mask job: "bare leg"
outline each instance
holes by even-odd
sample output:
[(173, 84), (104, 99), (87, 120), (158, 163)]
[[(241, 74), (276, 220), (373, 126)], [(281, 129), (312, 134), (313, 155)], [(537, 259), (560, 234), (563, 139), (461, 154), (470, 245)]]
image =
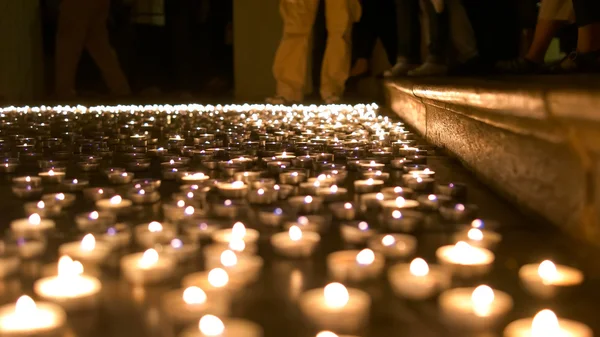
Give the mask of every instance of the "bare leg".
[(528, 60), (537, 63), (543, 63), (546, 52), (552, 40), (555, 36), (558, 30), (564, 25), (564, 21), (540, 19), (537, 23), (532, 43), (528, 51), (524, 57)]
[(578, 37), (577, 50), (582, 53), (594, 52), (600, 50), (600, 23), (593, 23), (578, 28)]

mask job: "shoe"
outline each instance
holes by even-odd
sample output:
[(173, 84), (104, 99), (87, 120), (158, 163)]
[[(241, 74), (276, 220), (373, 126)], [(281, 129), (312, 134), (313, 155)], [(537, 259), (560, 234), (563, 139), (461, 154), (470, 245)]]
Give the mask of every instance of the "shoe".
[(265, 101), (267, 104), (276, 105), (291, 105), (294, 103), (281, 96), (273, 96), (275, 97), (270, 97), (265, 99)]
[(483, 61), (479, 56), (475, 56), (464, 62), (453, 66), (448, 69), (448, 74), (454, 76), (474, 76), (483, 75), (487, 74), (491, 72), (491, 66)]
[(337, 104), (339, 104), (341, 100), (342, 99), (338, 96), (332, 95), (333, 96), (329, 96), (323, 99), (324, 103), (328, 105)]
[(418, 65), (410, 63), (409, 61), (404, 58), (398, 58), (396, 63), (391, 69), (387, 70), (383, 73), (384, 78), (393, 78), (398, 77), (405, 76), (409, 73), (408, 72), (416, 68)]
[(427, 61), (420, 66), (408, 72), (408, 76), (414, 77), (433, 76), (442, 76), (447, 75), (448, 71), (448, 66), (444, 64), (441, 64)]
[(532, 74), (541, 72), (542, 64), (538, 63), (522, 57), (510, 60), (500, 61), (495, 65), (496, 70), (502, 73), (511, 74)]
[(582, 53), (575, 51), (571, 53), (562, 60), (555, 65), (550, 68), (551, 73), (581, 73), (600, 72), (600, 50), (592, 52)]

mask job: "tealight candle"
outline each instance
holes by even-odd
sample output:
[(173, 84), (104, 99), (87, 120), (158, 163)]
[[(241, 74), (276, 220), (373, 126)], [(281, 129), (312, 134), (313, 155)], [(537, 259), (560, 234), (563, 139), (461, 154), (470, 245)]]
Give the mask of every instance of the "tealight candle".
[(96, 205), (100, 210), (113, 212), (118, 213), (123, 213), (127, 211), (133, 204), (131, 200), (125, 199), (118, 195), (116, 195), (108, 199), (101, 199), (96, 201)]
[(1, 163), (0, 166), (0, 173), (13, 173), (16, 171), (20, 164), (17, 158), (13, 160), (7, 160)]
[(306, 257), (312, 255), (316, 247), (320, 241), (320, 235), (314, 232), (310, 232), (308, 231), (304, 232), (296, 225), (290, 227), (288, 232), (284, 232), (275, 234), (271, 237), (271, 243), (275, 251), (279, 254), (288, 257), (295, 258)]
[(360, 195), (360, 201), (362, 209), (376, 209), (380, 207), (380, 201), (392, 199), (395, 199), (395, 196), (390, 194), (386, 194), (382, 192), (376, 193), (368, 193)]
[(75, 217), (75, 221), (79, 230), (83, 232), (101, 232), (105, 230), (105, 228), (115, 223), (116, 217), (113, 213), (109, 212), (103, 212), (93, 211), (88, 213), (77, 214)]
[(241, 319), (228, 319), (223, 321), (216, 316), (210, 315), (205, 315), (200, 320), (198, 324), (183, 331), (179, 337), (263, 337), (263, 331), (260, 326), (250, 321)]
[(447, 323), (477, 330), (490, 328), (496, 325), (513, 307), (513, 302), (511, 296), (504, 292), (493, 289), (486, 285), (482, 285), (475, 288), (457, 288), (445, 291), (439, 296), (439, 305), (442, 316)]
[(209, 271), (198, 272), (186, 275), (182, 280), (182, 286), (185, 287), (197, 286), (204, 290), (208, 294), (213, 294), (216, 296), (220, 296), (229, 297), (237, 291), (242, 284), (238, 283), (230, 282), (230, 278), (227, 272), (222, 268), (215, 268)]
[(355, 218), (357, 211), (356, 207), (352, 203), (348, 202), (337, 202), (330, 205), (329, 207), (335, 218), (342, 220), (352, 220)]
[(421, 212), (408, 210), (399, 210), (395, 209), (390, 212), (389, 210), (382, 214), (382, 221), (387, 228), (392, 231), (404, 232), (409, 233), (414, 231), (424, 218), (424, 216)]
[(206, 181), (211, 178), (210, 177), (201, 172), (192, 172), (194, 173), (186, 174), (182, 175), (180, 179), (183, 183), (190, 184), (198, 184)]
[(55, 222), (51, 220), (47, 219), (41, 219), (40, 215), (34, 213), (25, 219), (21, 219), (15, 220), (11, 222), (11, 230), (17, 234), (26, 236), (31, 235), (38, 235), (43, 234), (55, 228)]
[(324, 198), (325, 202), (331, 202), (336, 201), (343, 200), (347, 197), (348, 191), (346, 188), (341, 188), (336, 185), (333, 185), (329, 187), (323, 187), (317, 188), (316, 193), (317, 196)]
[(299, 171), (291, 171), (287, 172), (283, 172), (279, 174), (279, 181), (283, 184), (293, 185), (297, 185), (303, 182), (307, 179), (307, 176), (305, 172)]
[(46, 172), (42, 172), (38, 173), (38, 175), (44, 183), (61, 183), (64, 179), (66, 175), (66, 173), (62, 171), (58, 171), (50, 170)]
[(59, 205), (59, 206), (64, 208), (69, 207), (73, 204), (75, 200), (75, 196), (74, 194), (66, 193), (56, 193), (54, 194), (47, 194), (43, 195), (42, 200), (43, 201), (47, 204), (51, 204), (53, 203)]
[(126, 184), (131, 183), (134, 177), (134, 173), (128, 172), (116, 171), (118, 172), (113, 172), (109, 174), (108, 175), (108, 180), (113, 184)]
[[(12, 242), (16, 248), (19, 256), (23, 259), (33, 259), (38, 257), (44, 254), (47, 246), (47, 242), (45, 238), (37, 238), (19, 237), (15, 237)], [(11, 255), (10, 254), (4, 255), (0, 248), (0, 259), (5, 266), (10, 265), (5, 259), (9, 259)], [(15, 272), (19, 264), (17, 260), (12, 262), (16, 265)], [(4, 272), (0, 270), (0, 277), (2, 277)]]
[(89, 181), (88, 180), (80, 179), (73, 179), (71, 180), (67, 180), (62, 182), (61, 186), (68, 191), (79, 191), (88, 186), (89, 185)]
[(437, 211), (441, 204), (447, 202), (451, 200), (449, 197), (442, 195), (429, 194), (427, 195), (422, 195), (416, 198), (419, 203), (421, 208), (425, 210), (432, 211)]
[(405, 186), (417, 192), (424, 193), (429, 193), (433, 192), (435, 183), (435, 179), (431, 177), (425, 176), (416, 176), (409, 174), (403, 176), (403, 180), (405, 180)]
[(320, 215), (308, 215), (304, 216), (301, 216), (296, 219), (296, 221), (288, 221), (284, 224), (284, 228), (287, 230), (293, 226), (297, 226), (303, 231), (322, 233), (326, 231), (328, 223), (326, 218)]
[(219, 192), (223, 197), (228, 198), (236, 199), (237, 198), (241, 198), (245, 197), (248, 191), (248, 186), (241, 181), (235, 181), (230, 183), (217, 183), (216, 187)]
[(265, 225), (269, 226), (276, 227), (280, 225), (284, 217), (283, 210), (279, 207), (272, 208), (266, 208), (258, 210), (257, 214), (259, 222)]
[(370, 228), (369, 224), (364, 221), (359, 221), (357, 222), (353, 222), (342, 224), (340, 227), (342, 237), (344, 242), (358, 245), (363, 244), (377, 232)]
[(134, 230), (136, 239), (141, 246), (149, 248), (154, 246), (155, 244), (169, 242), (175, 238), (177, 232), (176, 227), (168, 223), (162, 223), (155, 221), (151, 221), (153, 222), (141, 224), (136, 226)]
[(276, 202), (278, 199), (278, 191), (274, 189), (259, 188), (255, 189), (249, 191), (247, 195), (248, 201), (252, 204), (270, 204)]
[(15, 304), (8, 304), (0, 307), (0, 335), (7, 336), (37, 337), (38, 336), (59, 336), (63, 334), (66, 329), (66, 314), (60, 306), (45, 302), (35, 302), (28, 296), (21, 296)]
[(214, 232), (212, 236), (213, 241), (217, 243), (228, 244), (233, 240), (240, 239), (244, 241), (246, 245), (251, 244), (256, 244), (260, 235), (260, 233), (256, 230), (245, 227), (243, 223), (237, 221), (231, 228), (227, 229), (222, 229)]
[(368, 319), (370, 311), (371, 300), (368, 294), (361, 290), (353, 288), (347, 288), (339, 283), (330, 283), (324, 288), (319, 288), (310, 290), (302, 294), (299, 299), (299, 307), (304, 316), (319, 329), (328, 329), (345, 333), (349, 333), (356, 332), (368, 324)]
[(397, 210), (414, 209), (418, 207), (420, 205), (418, 201), (414, 200), (406, 199), (403, 197), (397, 197), (397, 198), (389, 200), (384, 200), (380, 201), (380, 204), (384, 210)]
[(43, 201), (39, 201), (37, 202), (29, 202), (24, 204), (24, 208), (26, 215), (30, 215), (36, 213), (41, 216), (48, 217), (53, 217), (59, 214), (62, 208), (57, 204), (53, 203), (47, 203)]
[(484, 248), (474, 247), (465, 242), (461, 241), (454, 245), (442, 246), (436, 250), (436, 255), (440, 263), (448, 265), (452, 267), (452, 271), (458, 275), (464, 277), (476, 276), (485, 274), (490, 270), (495, 259), (494, 253)]
[(215, 222), (208, 219), (198, 218), (192, 218), (184, 221), (183, 232), (187, 235), (192, 239), (196, 241), (207, 239), (211, 237), (213, 233), (221, 228), (221, 224)]
[(409, 235), (399, 234), (384, 234), (380, 235), (376, 235), (369, 240), (368, 247), (374, 251), (380, 253), (389, 258), (402, 258), (414, 254), (417, 245), (417, 241), (415, 237)]
[(348, 250), (335, 252), (328, 255), (327, 260), (327, 264), (329, 273), (333, 279), (342, 282), (359, 282), (376, 278), (381, 274), (385, 265), (385, 256), (374, 252), (370, 249), (364, 249), (360, 251), (356, 250)]
[(380, 190), (384, 183), (385, 182), (381, 180), (377, 180), (370, 178), (366, 180), (357, 180), (354, 182), (354, 186), (355, 192), (360, 194), (377, 192)]
[(19, 253), (17, 249), (15, 249), (4, 242), (0, 242), (0, 279), (13, 275), (17, 273), (21, 264), (20, 262)]
[(170, 278), (175, 270), (176, 264), (174, 258), (167, 256), (160, 256), (156, 250), (152, 249), (149, 249), (142, 253), (136, 253), (124, 256), (121, 260), (121, 269), (125, 278), (130, 282), (134, 284), (153, 284), (162, 282)]
[(261, 270), (264, 264), (263, 259), (258, 256), (247, 254), (241, 254), (238, 256), (234, 251), (227, 249), (222, 252), (220, 256), (216, 259), (212, 256), (205, 259), (205, 269), (223, 268), (227, 272), (230, 277), (230, 283), (239, 284), (240, 289), (244, 285), (255, 282), (258, 278)]
[(164, 295), (162, 301), (162, 306), (163, 310), (171, 320), (178, 324), (184, 324), (196, 322), (203, 316), (207, 314), (211, 314), (221, 316), (227, 316), (229, 313), (229, 303), (224, 296), (213, 296), (209, 297), (205, 291), (195, 285), (184, 289), (173, 290)]
[(13, 185), (20, 186), (27, 186), (36, 187), (41, 186), (42, 179), (39, 177), (24, 176), (22, 177), (16, 177), (12, 179)]
[(586, 325), (576, 321), (560, 318), (558, 318), (554, 312), (548, 309), (544, 309), (536, 314), (534, 318), (519, 319), (509, 324), (504, 330), (503, 337), (567, 337), (593, 337), (593, 331)]
[(305, 213), (313, 213), (318, 212), (321, 208), (324, 200), (320, 197), (315, 197), (308, 195), (304, 196), (294, 196), (288, 199), (288, 201), (291, 207), (296, 210)]
[(448, 202), (440, 206), (439, 211), (441, 216), (445, 219), (452, 222), (460, 222), (473, 219), (478, 211), (478, 207), (473, 204), (468, 204)]
[(580, 270), (564, 265), (555, 265), (552, 261), (546, 260), (538, 264), (528, 264), (521, 267), (519, 271), (519, 277), (526, 290), (535, 295), (544, 298), (548, 298), (554, 296), (558, 289), (575, 286), (581, 284), (584, 279), (584, 275)]
[(101, 236), (102, 241), (112, 246), (113, 249), (120, 249), (128, 246), (131, 240), (132, 235), (130, 230), (128, 226), (124, 224), (117, 224), (108, 228)]
[(85, 263), (99, 264), (102, 263), (111, 252), (111, 246), (102, 242), (97, 242), (93, 234), (88, 234), (83, 237), (81, 241), (66, 243), (59, 246), (59, 255), (67, 255), (72, 257)]
[(27, 199), (33, 198), (37, 197), (42, 194), (42, 190), (43, 190), (41, 186), (25, 185), (14, 185), (16, 186), (12, 186), (12, 191), (17, 197)]
[(460, 231), (454, 235), (454, 239), (456, 242), (463, 241), (468, 243), (473, 246), (485, 248), (489, 249), (493, 249), (502, 239), (501, 235), (495, 232), (476, 228), (471, 228), (469, 229)]
[(199, 246), (195, 243), (185, 239), (175, 238), (170, 241), (168, 245), (162, 245), (162, 252), (173, 257), (180, 262), (188, 260), (194, 256), (198, 252)]
[(111, 197), (116, 194), (115, 190), (111, 188), (86, 188), (88, 189), (84, 189), (83, 193), (86, 198), (92, 201), (97, 201), (104, 198), (108, 198)]
[(433, 296), (442, 290), (448, 288), (451, 282), (451, 273), (440, 266), (436, 265), (428, 265), (426, 261), (420, 258), (416, 258), (409, 264), (397, 264), (390, 268), (388, 272), (388, 279), (394, 293), (398, 296), (414, 300), (421, 300), (429, 298)]
[(100, 292), (102, 288), (99, 280), (90, 276), (82, 275), (83, 271), (83, 266), (76, 261), (67, 256), (63, 256), (59, 259), (58, 266), (58, 271), (57, 275), (40, 279), (35, 282), (33, 286), (34, 292), (41, 298), (58, 304), (68, 311), (73, 310), (77, 310), (88, 309), (97, 305), (99, 301)]

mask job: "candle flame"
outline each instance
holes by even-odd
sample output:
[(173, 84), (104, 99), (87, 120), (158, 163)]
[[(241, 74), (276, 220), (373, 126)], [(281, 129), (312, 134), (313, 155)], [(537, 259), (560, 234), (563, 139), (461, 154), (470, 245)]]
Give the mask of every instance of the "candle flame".
[(148, 224), (148, 231), (154, 233), (163, 231), (163, 226), (160, 222), (154, 221), (153, 221)]
[(242, 239), (236, 238), (232, 238), (229, 243), (229, 245), (228, 245), (231, 250), (238, 252), (242, 252), (244, 251), (246, 246), (244, 241)]
[(60, 257), (57, 266), (57, 272), (58, 276), (63, 277), (74, 277), (82, 274), (84, 270), (82, 264), (78, 261), (73, 261), (70, 257), (65, 255), (65, 256)]
[(338, 337), (338, 335), (330, 331), (321, 331), (315, 336), (318, 337)]
[(176, 206), (177, 204), (177, 207), (181, 208), (185, 206), (185, 201), (183, 200), (178, 200)]
[(36, 213), (34, 213), (29, 216), (28, 221), (31, 225), (40, 225), (41, 221), (41, 217)]
[(233, 188), (240, 188), (244, 187), (244, 182), (242, 181), (236, 181), (231, 184)]
[(374, 181), (372, 178), (370, 178), (366, 180), (366, 184), (369, 185), (373, 185)]
[(332, 185), (330, 188), (330, 192), (333, 193), (337, 193), (338, 189), (338, 186), (336, 185)]
[(199, 329), (203, 336), (221, 336), (225, 330), (224, 323), (217, 317), (213, 315), (205, 315), (200, 319), (199, 324)]
[(330, 307), (335, 308), (340, 308), (345, 307), (349, 300), (349, 294), (347, 288), (343, 285), (339, 283), (331, 283), (324, 287), (324, 296), (325, 304)]
[(396, 210), (395, 209), (392, 213), (392, 217), (395, 219), (399, 219), (402, 218), (402, 213), (400, 211)]
[(183, 292), (183, 299), (186, 304), (195, 305), (203, 304), (206, 302), (207, 298), (206, 294), (201, 288), (194, 286), (193, 286), (186, 288)]
[(185, 208), (184, 213), (187, 215), (193, 215), (195, 211), (194, 207), (193, 206), (189, 206)]
[(357, 254), (356, 258), (356, 262), (360, 265), (370, 265), (374, 262), (375, 258), (374, 252), (370, 249), (363, 249)]
[(483, 232), (480, 230), (476, 228), (473, 228), (468, 231), (467, 235), (469, 239), (475, 241), (479, 241), (483, 240)]
[(298, 241), (302, 239), (303, 233), (302, 235), (302, 231), (298, 226), (294, 225), (289, 228), (289, 234), (290, 240), (294, 241)]
[(429, 194), (431, 195), (428, 195), (427, 199), (430, 201), (435, 201), (437, 200), (437, 196), (433, 194)]
[(352, 209), (352, 204), (348, 202), (344, 204), (344, 208), (348, 210)]
[(257, 192), (258, 195), (263, 195), (265, 191), (263, 190), (265, 189), (260, 188), (262, 189), (258, 189)]
[(26, 182), (31, 182), (31, 177), (29, 176), (28, 175), (25, 179)]
[(397, 197), (395, 200), (396, 206), (399, 207), (403, 207), (406, 203), (406, 202), (405, 198), (401, 197)]
[(313, 200), (312, 196), (307, 196), (304, 198), (304, 202), (307, 204), (312, 203)]
[(480, 317), (486, 317), (490, 315), (491, 307), (495, 297), (493, 289), (486, 285), (479, 285), (473, 292), (471, 298), (474, 314)]
[(63, 201), (61, 200), (65, 200), (65, 195), (62, 193), (58, 193), (60, 194), (56, 194), (55, 199)]
[(380, 201), (384, 200), (384, 196), (383, 193), (377, 193), (375, 197), (376, 197), (376, 199)]
[(78, 179), (73, 179), (72, 182), (74, 184), (78, 184)]
[(391, 235), (385, 235), (382, 239), (381, 241), (383, 245), (387, 247), (392, 246), (396, 242), (395, 238)]
[(394, 188), (394, 193), (401, 193), (403, 190), (403, 188), (398, 186)]
[(191, 198), (190, 199), (194, 197), (194, 193), (190, 191), (191, 192), (189, 192), (186, 194), (187, 198)]
[(227, 273), (224, 269), (220, 268), (216, 268), (209, 271), (208, 276), (207, 278), (210, 285), (216, 288), (220, 288), (225, 286), (227, 285), (229, 281), (229, 277)]
[(22, 295), (16, 302), (15, 309), (15, 314), (21, 316), (29, 316), (37, 310), (37, 308), (36, 304), (32, 298), (26, 295)]
[(149, 249), (144, 252), (142, 256), (138, 262), (138, 266), (142, 269), (147, 269), (153, 266), (158, 262), (159, 258), (158, 252), (154, 249)]
[(122, 201), (122, 197), (118, 195), (111, 197), (110, 200), (110, 204), (115, 205), (119, 205)]
[(423, 277), (429, 274), (429, 267), (427, 263), (424, 259), (420, 258), (415, 258), (410, 264), (409, 268), (412, 275), (420, 277)]
[(369, 229), (369, 226), (367, 222), (361, 221), (358, 225), (358, 229), (362, 231), (365, 231)]
[(238, 262), (238, 259), (236, 255), (233, 251), (229, 250), (226, 250), (221, 253), (220, 260), (222, 265), (226, 267), (231, 267), (235, 266)]
[(96, 242), (95, 238), (93, 234), (88, 234), (83, 237), (83, 238), (80, 245), (81, 250), (86, 251), (91, 251), (95, 249)]
[(543, 283), (549, 285), (553, 283), (558, 277), (558, 274), (556, 266), (553, 262), (549, 260), (544, 260), (546, 261), (541, 262), (538, 268), (538, 274), (542, 280)]
[(54, 176), (55, 174), (56, 173), (52, 170), (51, 169), (48, 173), (49, 176)]
[(532, 320), (531, 333), (531, 337), (557, 337), (560, 335), (561, 329), (559, 325), (558, 317), (556, 315), (553, 311), (548, 309), (544, 309), (536, 314)]
[(41, 209), (45, 208), (45, 204), (44, 201), (39, 201), (37, 204), (37, 208), (40, 209)]
[(476, 219), (471, 222), (471, 227), (480, 229), (484, 227), (484, 223), (483, 220), (479, 219)]
[(236, 222), (233, 226), (231, 232), (231, 234), (232, 238), (239, 239), (243, 239), (245, 236), (247, 231), (246, 228), (242, 222)]

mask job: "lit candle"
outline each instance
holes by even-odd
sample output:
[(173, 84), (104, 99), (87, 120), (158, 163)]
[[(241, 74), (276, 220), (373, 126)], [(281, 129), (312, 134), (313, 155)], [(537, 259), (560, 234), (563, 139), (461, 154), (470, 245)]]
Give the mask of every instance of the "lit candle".
[[(47, 242), (46, 238), (17, 237), (16, 236), (11, 243), (13, 248), (15, 246), (19, 256), (23, 259), (31, 259), (36, 258), (44, 254), (47, 247)], [(5, 267), (0, 268), (0, 277), (4, 276), (6, 272), (12, 269), (16, 272), (20, 264), (18, 259), (11, 259), (13, 249), (6, 245), (2, 249), (0, 244), (0, 260)]]
[(241, 319), (228, 319), (223, 321), (215, 315), (204, 315), (196, 326), (186, 329), (181, 333), (180, 337), (263, 337), (263, 331), (260, 326), (250, 321)]
[(32, 214), (36, 213), (44, 217), (51, 217), (56, 216), (60, 213), (61, 209), (60, 205), (53, 203), (47, 203), (43, 201), (37, 201), (35, 202), (29, 202), (24, 204), (24, 208), (25, 212), (28, 216)]
[(536, 314), (533, 318), (519, 319), (509, 324), (504, 330), (503, 336), (506, 337), (588, 337), (593, 337), (593, 331), (586, 325), (576, 321), (560, 318), (558, 318), (554, 312), (548, 309), (544, 309)]
[(201, 288), (208, 294), (214, 294), (214, 296), (222, 296), (229, 297), (243, 284), (230, 282), (230, 278), (227, 272), (222, 268), (215, 268), (209, 271), (198, 272), (186, 275), (182, 280), (182, 286), (187, 287), (196, 286)]
[(299, 307), (304, 316), (319, 329), (327, 329), (337, 331), (344, 333), (351, 333), (356, 332), (368, 324), (368, 319), (370, 311), (371, 300), (368, 294), (361, 290), (353, 288), (347, 288), (343, 285), (339, 283), (330, 283), (324, 288), (319, 288), (310, 290), (302, 294), (299, 299)]
[(18, 159), (16, 158), (5, 158), (0, 165), (0, 172), (3, 173), (14, 173), (19, 166), (20, 164)]
[(544, 298), (548, 298), (554, 296), (559, 289), (578, 285), (582, 283), (584, 279), (584, 275), (580, 270), (564, 265), (557, 265), (548, 259), (538, 264), (528, 264), (521, 267), (519, 271), (519, 277), (526, 290), (535, 295)]
[(125, 224), (120, 223), (113, 226), (107, 228), (105, 232), (101, 236), (102, 240), (113, 247), (113, 249), (120, 249), (128, 246), (131, 240), (132, 235), (129, 227)]
[(260, 233), (256, 230), (245, 227), (243, 223), (237, 221), (231, 228), (227, 229), (222, 229), (214, 232), (212, 236), (213, 241), (217, 243), (228, 244), (235, 239), (239, 239), (243, 240), (247, 244), (256, 244), (260, 235)]
[(97, 264), (102, 263), (111, 252), (111, 246), (103, 242), (97, 242), (93, 234), (88, 234), (83, 237), (81, 241), (66, 243), (59, 246), (59, 255), (67, 255), (72, 257), (85, 263), (90, 263)]
[(176, 234), (176, 227), (168, 223), (163, 223), (155, 221), (151, 222), (138, 225), (135, 227), (134, 231), (137, 242), (142, 246), (148, 248), (152, 247), (156, 244), (169, 242), (175, 238)]
[(44, 183), (60, 183), (64, 180), (66, 173), (62, 171), (57, 171), (50, 169), (52, 170), (50, 170), (46, 172), (42, 172), (38, 173), (38, 175)]
[(260, 204), (267, 205), (276, 202), (278, 199), (278, 191), (274, 189), (264, 188), (259, 188), (257, 189), (253, 189), (249, 191), (247, 195), (248, 201), (252, 204)]
[(436, 250), (436, 256), (440, 263), (448, 265), (452, 267), (452, 271), (458, 275), (463, 277), (467, 277), (486, 274), (490, 270), (495, 259), (494, 253), (484, 248), (474, 247), (465, 242), (461, 241), (454, 245), (442, 246)]
[(451, 275), (449, 271), (444, 268), (437, 265), (428, 265), (426, 261), (420, 258), (416, 258), (409, 264), (397, 264), (390, 268), (388, 274), (388, 279), (395, 294), (401, 297), (416, 300), (421, 300), (429, 298), (433, 296), (442, 290), (450, 286), (451, 280)]
[(196, 322), (204, 315), (209, 314), (220, 316), (227, 316), (229, 313), (229, 302), (224, 296), (211, 296), (202, 289), (196, 286), (191, 286), (184, 289), (173, 290), (163, 296), (162, 304), (163, 310), (171, 320), (178, 324), (184, 324)]
[(130, 282), (134, 284), (152, 284), (159, 283), (171, 278), (176, 266), (175, 260), (171, 257), (167, 256), (160, 256), (156, 250), (152, 249), (149, 249), (142, 253), (136, 253), (124, 256), (121, 260), (121, 269), (125, 278)]
[(385, 265), (385, 256), (374, 252), (370, 249), (364, 249), (360, 251), (356, 250), (347, 250), (335, 252), (328, 255), (327, 260), (327, 264), (329, 273), (333, 279), (342, 282), (359, 282), (376, 278), (381, 274)]
[(375, 230), (371, 228), (367, 222), (363, 221), (352, 221), (354, 222), (343, 223), (340, 227), (341, 234), (344, 242), (351, 244), (363, 244), (369, 240), (376, 232)]
[(96, 201), (96, 205), (100, 210), (113, 212), (118, 213), (123, 213), (127, 211), (133, 204), (131, 200), (125, 199), (118, 195), (116, 195), (108, 199), (101, 199)]
[(472, 228), (460, 231), (454, 235), (454, 239), (456, 242), (463, 241), (468, 243), (473, 246), (485, 248), (492, 249), (502, 240), (502, 236), (498, 233), (487, 230), (484, 230), (476, 228)]
[(89, 181), (88, 180), (80, 179), (73, 179), (71, 180), (67, 180), (62, 182), (61, 186), (68, 191), (79, 191), (83, 189), (89, 185)]
[(339, 187), (337, 185), (333, 185), (328, 187), (321, 187), (316, 189), (316, 195), (324, 198), (325, 202), (331, 202), (335, 201), (344, 200), (348, 193), (348, 189)]
[(115, 184), (130, 184), (133, 179), (135, 175), (131, 172), (127, 172), (118, 171), (108, 174), (108, 179), (110, 183)]
[(259, 276), (264, 263), (263, 259), (258, 256), (247, 254), (242, 254), (238, 255), (232, 250), (227, 249), (222, 252), (217, 260), (215, 255), (205, 259), (205, 269), (223, 268), (227, 272), (230, 277), (230, 282), (239, 285), (235, 287), (240, 287), (247, 284), (255, 282)]
[(73, 260), (68, 256), (62, 256), (58, 262), (58, 274), (54, 276), (43, 278), (35, 282), (33, 288), (35, 293), (42, 298), (60, 305), (66, 310), (77, 310), (88, 309), (97, 305), (99, 301), (100, 292), (102, 288), (99, 280), (90, 276), (82, 275), (83, 271), (83, 266), (78, 262)]
[(396, 197), (395, 199), (391, 199), (385, 200), (380, 201), (380, 204), (384, 210), (390, 212), (394, 210), (398, 210), (400, 211), (408, 209), (414, 209), (420, 206), (419, 201), (408, 199), (403, 198), (405, 197)]
[(221, 224), (216, 222), (212, 220), (199, 218), (192, 218), (184, 221), (183, 231), (191, 238), (196, 241), (208, 239), (212, 236), (212, 234), (221, 228)]
[(307, 179), (307, 174), (303, 171), (286, 171), (288, 172), (283, 172), (279, 174), (279, 180), (282, 184), (297, 185), (303, 182)]
[(47, 194), (43, 195), (42, 200), (43, 201), (47, 204), (51, 204), (53, 203), (59, 205), (59, 206), (64, 208), (69, 207), (73, 204), (75, 200), (75, 196), (74, 194), (66, 193), (55, 193), (53, 194)]
[(29, 186), (36, 187), (41, 186), (42, 179), (39, 177), (24, 176), (20, 177), (16, 177), (12, 179), (13, 185), (22, 186)]
[(289, 229), (289, 231), (275, 234), (271, 237), (271, 243), (275, 251), (279, 254), (288, 257), (294, 258), (307, 257), (313, 254), (314, 251), (321, 239), (319, 234), (307, 231), (303, 232), (298, 226), (293, 225)]
[(21, 219), (15, 220), (11, 222), (11, 230), (16, 233), (20, 235), (38, 235), (43, 234), (55, 228), (55, 222), (51, 220), (47, 219), (41, 219), (40, 215), (34, 213), (25, 219)]
[(291, 197), (288, 201), (291, 207), (298, 211), (306, 213), (313, 213), (318, 212), (321, 208), (324, 200), (320, 197), (307, 195), (305, 196), (295, 196)]
[(398, 258), (403, 258), (414, 254), (417, 245), (417, 241), (415, 237), (409, 235), (399, 234), (380, 234), (382, 235), (377, 235), (371, 238), (368, 243), (368, 247), (374, 251), (380, 253), (389, 258), (395, 259)]
[(115, 190), (111, 188), (86, 188), (83, 192), (85, 198), (95, 202), (99, 200), (104, 198), (108, 198), (116, 194)]
[(511, 296), (504, 292), (493, 289), (486, 285), (481, 285), (475, 288), (457, 288), (445, 291), (439, 296), (439, 305), (444, 320), (450, 324), (466, 327), (472, 329), (486, 329), (494, 326), (513, 308), (513, 302)]
[(180, 262), (188, 260), (195, 256), (198, 251), (199, 247), (196, 243), (186, 239), (178, 238), (174, 238), (166, 245), (162, 245), (162, 250), (166, 255), (170, 255)]
[(383, 186), (384, 182), (383, 180), (373, 179), (374, 178), (370, 178), (366, 180), (358, 180), (354, 181), (354, 186), (355, 192), (361, 194), (378, 192), (381, 188)]
[(181, 176), (181, 181), (187, 184), (198, 184), (206, 181), (211, 178), (210, 177), (201, 172), (194, 172), (189, 174), (185, 174)]
[(28, 296), (21, 296), (15, 304), (8, 304), (0, 307), (0, 335), (7, 336), (37, 337), (38, 336), (60, 336), (66, 329), (66, 313), (57, 305), (45, 302), (35, 302)]
[(442, 204), (439, 209), (440, 214), (445, 220), (458, 223), (469, 220), (473, 219), (476, 215), (478, 211), (478, 207), (473, 204), (466, 204), (460, 203), (451, 202)]
[(115, 223), (116, 217), (113, 213), (109, 212), (105, 212), (91, 211), (93, 212), (77, 214), (75, 217), (75, 221), (79, 230), (83, 232), (101, 232), (105, 230), (109, 226)]
[(216, 187), (219, 192), (224, 198), (228, 198), (237, 199), (245, 197), (248, 191), (248, 186), (241, 181), (235, 181), (230, 183), (229, 182), (225, 183), (217, 183)]

